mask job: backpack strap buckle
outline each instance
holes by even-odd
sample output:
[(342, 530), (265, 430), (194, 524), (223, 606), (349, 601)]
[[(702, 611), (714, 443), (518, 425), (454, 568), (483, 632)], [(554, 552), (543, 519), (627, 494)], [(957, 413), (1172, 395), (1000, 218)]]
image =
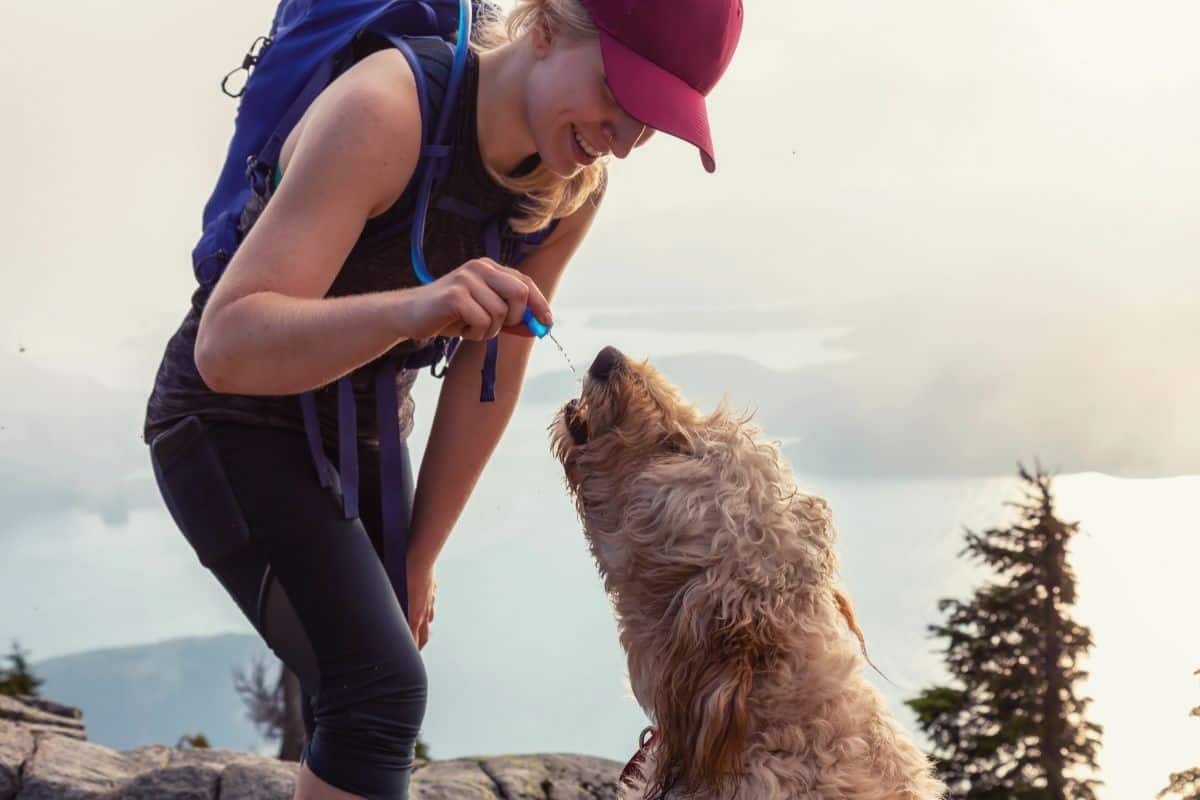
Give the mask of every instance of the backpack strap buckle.
[(272, 165), (254, 155), (247, 157), (246, 175), (254, 193), (264, 198), (269, 195), (268, 188), (270, 184)]

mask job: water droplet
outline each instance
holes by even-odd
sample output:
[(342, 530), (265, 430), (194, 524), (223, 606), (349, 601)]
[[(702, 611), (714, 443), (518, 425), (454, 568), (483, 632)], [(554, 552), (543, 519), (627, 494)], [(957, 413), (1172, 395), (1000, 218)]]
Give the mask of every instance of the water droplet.
[(547, 336), (552, 340), (563, 356), (575, 377), (578, 382), (583, 383), (573, 363), (565, 350), (559, 341), (554, 336), (552, 332), (547, 332)]

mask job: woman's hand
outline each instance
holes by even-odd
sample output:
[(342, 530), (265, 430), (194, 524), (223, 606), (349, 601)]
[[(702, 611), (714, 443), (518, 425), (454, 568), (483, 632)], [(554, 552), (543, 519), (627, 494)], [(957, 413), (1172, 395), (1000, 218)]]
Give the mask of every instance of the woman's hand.
[(432, 564), (419, 564), (409, 560), (406, 570), (408, 599), (408, 622), (419, 650), (423, 648), (429, 638), (429, 629), (434, 616), (434, 599), (437, 585)]
[(518, 334), (528, 331), (522, 320), (527, 305), (541, 322), (552, 325), (552, 315), (547, 301), (531, 277), (513, 268), (504, 266), (488, 258), (477, 258), (469, 261), (430, 284), (403, 291), (408, 301), (403, 335), (415, 339), (444, 336), (480, 341), (491, 339), (501, 331)]

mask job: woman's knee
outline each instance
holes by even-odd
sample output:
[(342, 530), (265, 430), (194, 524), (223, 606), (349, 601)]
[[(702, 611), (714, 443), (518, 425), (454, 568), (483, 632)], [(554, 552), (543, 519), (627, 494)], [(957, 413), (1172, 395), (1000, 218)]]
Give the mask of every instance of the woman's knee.
[(315, 730), (306, 750), (305, 759), (315, 774), (332, 785), (371, 798), (402, 798), (412, 768), (415, 744), (425, 712), (427, 699), (427, 674), (414, 644), (410, 648), (398, 648), (384, 657), (323, 672), (320, 690), (315, 699)]
[[(350, 658), (334, 658), (323, 663), (320, 690), (315, 702), (315, 715), (318, 726), (325, 724), (335, 725), (341, 729), (351, 727), (345, 723), (354, 722), (359, 728), (378, 729), (383, 732), (412, 732), (413, 739), (425, 713), (428, 688), (427, 672), (416, 648), (412, 647), (397, 647), (361, 660)], [(411, 645), (411, 636), (406, 630), (405, 635)]]

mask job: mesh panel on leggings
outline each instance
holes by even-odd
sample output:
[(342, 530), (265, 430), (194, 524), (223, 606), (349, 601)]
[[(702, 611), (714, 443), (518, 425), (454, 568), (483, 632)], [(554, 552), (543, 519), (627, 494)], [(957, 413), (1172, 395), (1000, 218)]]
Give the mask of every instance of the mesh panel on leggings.
[(319, 686), (319, 673), (317, 660), (310, 641), (281, 583), (277, 580), (269, 569), (264, 577), (266, 594), (262, 607), (262, 632), (264, 638), (273, 651), (297, 676), (307, 692), (314, 692)]

